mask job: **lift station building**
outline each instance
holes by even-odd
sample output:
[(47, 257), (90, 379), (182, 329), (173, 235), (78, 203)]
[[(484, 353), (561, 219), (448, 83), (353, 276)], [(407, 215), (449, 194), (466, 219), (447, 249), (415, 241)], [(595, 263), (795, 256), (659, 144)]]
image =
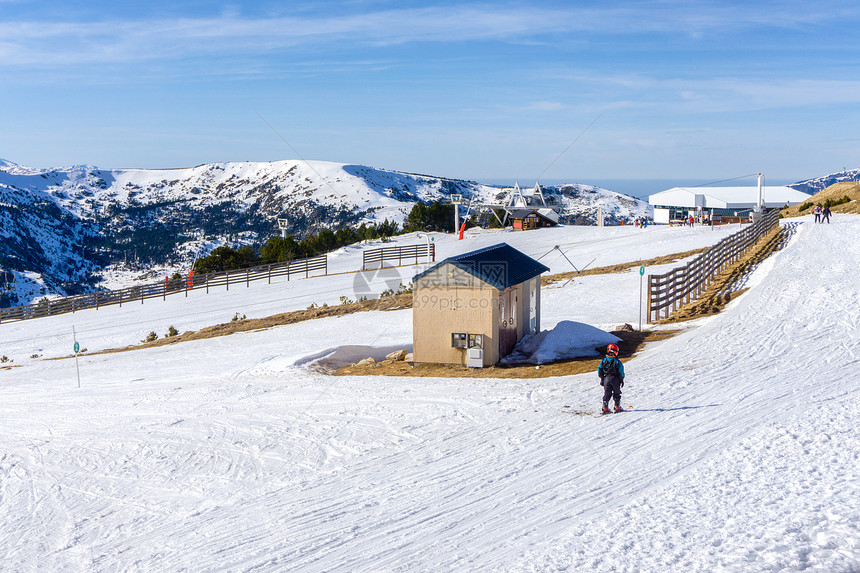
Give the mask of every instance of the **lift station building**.
[[(758, 205), (759, 188), (750, 186), (748, 187), (675, 187), (649, 196), (648, 201), (654, 211), (654, 222), (668, 224), (672, 221), (683, 219), (690, 216), (708, 215), (712, 214), (720, 216), (746, 215)], [(786, 205), (791, 206), (809, 200), (810, 195), (786, 186), (770, 186), (763, 189), (763, 208), (780, 208)]]
[(549, 268), (505, 243), (499, 244), (445, 259), (413, 277), (413, 363), (439, 363), (483, 367), (495, 365), (527, 334), (534, 334), (540, 331), (540, 278)]

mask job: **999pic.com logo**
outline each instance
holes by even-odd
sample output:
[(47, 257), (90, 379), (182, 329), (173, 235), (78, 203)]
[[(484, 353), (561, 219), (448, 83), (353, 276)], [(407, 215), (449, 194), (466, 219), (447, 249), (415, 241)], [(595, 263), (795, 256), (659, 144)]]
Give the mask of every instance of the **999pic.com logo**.
[(376, 298), (387, 291), (392, 293), (397, 292), (404, 280), (397, 268), (389, 267), (381, 267), (381, 268), (358, 272), (355, 275), (353, 282), (353, 293), (357, 300), (364, 298), (369, 299)]

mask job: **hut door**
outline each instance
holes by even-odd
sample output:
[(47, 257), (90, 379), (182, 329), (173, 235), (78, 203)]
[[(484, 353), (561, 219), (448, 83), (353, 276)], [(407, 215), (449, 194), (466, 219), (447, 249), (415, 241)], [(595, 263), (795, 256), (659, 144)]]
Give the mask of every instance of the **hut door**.
[(499, 358), (506, 356), (511, 352), (516, 344), (516, 318), (515, 314), (516, 297), (513, 289), (508, 289), (501, 294), (500, 299), (499, 349)]
[(533, 285), (530, 292), (529, 303), (529, 322), (528, 329), (529, 333), (534, 334), (537, 332), (537, 319), (536, 304), (537, 306), (536, 297), (536, 290)]

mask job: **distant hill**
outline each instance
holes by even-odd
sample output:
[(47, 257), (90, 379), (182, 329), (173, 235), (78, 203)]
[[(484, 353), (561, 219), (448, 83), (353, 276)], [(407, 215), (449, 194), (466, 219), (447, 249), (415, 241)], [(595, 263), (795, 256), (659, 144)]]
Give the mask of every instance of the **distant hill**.
[[(824, 205), (828, 200), (832, 203), (838, 202), (846, 196), (851, 200), (845, 203), (836, 204), (831, 206), (832, 213), (851, 213), (860, 214), (860, 182), (847, 181), (833, 184), (811, 196), (807, 204), (817, 204)], [(800, 204), (791, 207), (783, 211), (784, 216), (789, 217), (812, 214), (812, 210), (808, 206), (801, 211), (800, 208), (806, 205)]]
[[(120, 266), (127, 268), (154, 266), (187, 268), (196, 256), (204, 256), (221, 244), (259, 245), (278, 234), (277, 218), (288, 220), (288, 232), (300, 238), (321, 229), (393, 220), (401, 224), (415, 203), (446, 199), (456, 194), (486, 202), (501, 200), (504, 190), (480, 183), (377, 169), (365, 166), (319, 161), (231, 162), (176, 169), (102, 169), (87, 165), (53, 169), (33, 169), (0, 159), (0, 271), (0, 306), (22, 304), (46, 294), (69, 294), (97, 289), (103, 271)], [(562, 207), (562, 223), (594, 224), (598, 203), (611, 223), (650, 213), (646, 202), (615, 192), (581, 184), (543, 187), (544, 195), (552, 195)]]
[(788, 186), (812, 195), (813, 195), (836, 183), (847, 182), (855, 182), (860, 181), (860, 168), (856, 169), (848, 170), (798, 182)]

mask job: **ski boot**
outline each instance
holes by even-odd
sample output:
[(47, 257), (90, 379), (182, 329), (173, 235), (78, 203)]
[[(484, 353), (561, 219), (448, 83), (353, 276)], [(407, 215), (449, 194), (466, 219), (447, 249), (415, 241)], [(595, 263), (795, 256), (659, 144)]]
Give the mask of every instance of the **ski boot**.
[(608, 402), (604, 402), (602, 408), (602, 412), (603, 414), (607, 414), (611, 413), (611, 412), (608, 406)]
[(620, 404), (615, 404), (614, 408), (614, 412), (620, 412), (624, 411), (623, 408), (620, 407)]

